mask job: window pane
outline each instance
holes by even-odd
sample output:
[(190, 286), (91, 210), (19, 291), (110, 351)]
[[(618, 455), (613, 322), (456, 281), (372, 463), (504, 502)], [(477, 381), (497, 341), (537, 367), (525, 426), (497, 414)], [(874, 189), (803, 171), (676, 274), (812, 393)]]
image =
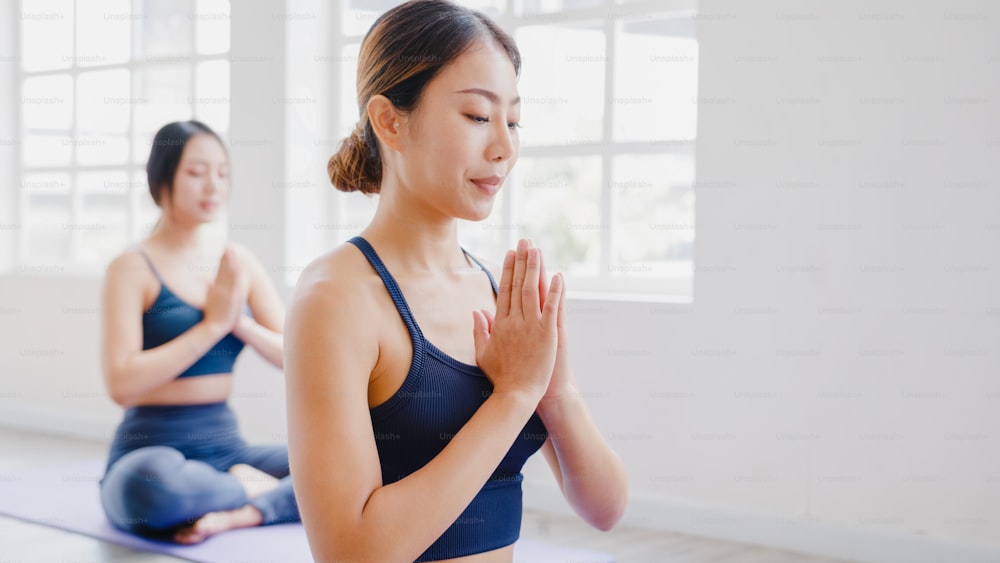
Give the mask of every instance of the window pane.
[(690, 274), (694, 233), (694, 157), (690, 154), (678, 155), (631, 155), (614, 157), (611, 190), (612, 197), (613, 249), (610, 267), (612, 276), (668, 276)]
[(37, 71), (67, 68), (72, 65), (73, 53), (73, 34), (74, 0), (21, 0), (21, 32), (23, 67), (25, 71)]
[(131, 195), (134, 203), (132, 209), (137, 209), (138, 213), (135, 220), (136, 229), (134, 241), (138, 240), (148, 235), (152, 230), (160, 215), (160, 210), (153, 201), (152, 197), (149, 192), (147, 179), (144, 172), (137, 172), (133, 177)]
[[(346, 2), (339, 2), (344, 7), (341, 16), (343, 33), (347, 35), (362, 35), (366, 34), (374, 22), (381, 14), (398, 5), (402, 4), (404, 0), (350, 0)], [(506, 4), (506, 0), (456, 0), (457, 4), (482, 12), (487, 15), (494, 16), (500, 13)]]
[(190, 55), (193, 44), (193, 0), (174, 0), (167, 2), (160, 0), (138, 0), (137, 7), (139, 14), (136, 19), (135, 48), (136, 60), (147, 62), (169, 60), (176, 60), (179, 56)]
[(601, 224), (599, 204), (601, 171), (600, 157), (593, 157), (521, 159), (516, 166), (516, 215), (514, 222), (520, 229), (521, 236), (532, 239), (533, 245), (542, 249), (547, 271), (552, 272), (561, 271), (574, 275), (594, 276), (598, 274), (601, 232), (606, 227)]
[(546, 12), (567, 11), (598, 6), (605, 4), (607, 0), (518, 0), (516, 4), (518, 13), (533, 13)]
[(680, 18), (659, 17), (654, 19), (637, 18), (617, 21), (615, 56), (615, 74), (614, 95), (610, 101), (614, 106), (614, 139), (621, 141), (694, 140), (696, 133), (697, 65), (698, 47), (694, 36), (696, 23), (690, 17)]
[(119, 164), (127, 163), (129, 154), (129, 144), (127, 135), (90, 134), (85, 136), (79, 135), (73, 140), (76, 147), (77, 163), (84, 165)]
[(49, 173), (25, 173), (21, 186), (25, 194), (36, 193), (69, 193), (69, 177), (67, 174)]
[(73, 93), (72, 78), (68, 75), (55, 75), (53, 76), (29, 77), (24, 79), (21, 106), (25, 129), (34, 131), (43, 130), (57, 130), (68, 131), (72, 125)]
[(350, 0), (346, 2), (338, 2), (344, 8), (341, 15), (342, 25), (342, 30), (345, 35), (362, 35), (366, 34), (374, 22), (382, 13), (395, 6), (401, 4), (404, 0)]
[(113, 70), (81, 73), (78, 78), (77, 91), (77, 125), (79, 133), (83, 135), (94, 133), (127, 133), (129, 122), (129, 104), (130, 94), (129, 71), (124, 69)]
[(72, 157), (73, 138), (68, 131), (60, 134), (26, 134), (22, 155), (24, 166), (30, 167), (69, 165)]
[(506, 4), (506, 0), (458, 0), (457, 3), (461, 5), (483, 13), (483, 14), (494, 17), (500, 14), (505, 8)]
[(78, 11), (76, 28), (78, 32), (77, 41), (76, 61), (78, 66), (91, 66), (127, 62), (130, 57), (131, 26), (134, 19), (131, 10), (131, 0), (103, 0), (99, 2), (77, 2)]
[(196, 6), (197, 12), (195, 16), (196, 48), (199, 54), (217, 54), (229, 51), (230, 47), (230, 4), (228, 0), (198, 0)]
[(81, 164), (112, 164), (127, 163), (129, 155), (129, 145), (127, 135), (129, 120), (129, 104), (130, 94), (129, 71), (122, 69), (81, 73), (78, 78), (77, 115), (77, 134), (73, 141), (76, 148), (77, 162)]
[(174, 121), (192, 119), (190, 100), (192, 93), (190, 67), (183, 65), (158, 66), (135, 71), (134, 80), (134, 119), (133, 160), (138, 163), (145, 163), (148, 158), (153, 137), (162, 126)]
[(79, 219), (71, 226), (77, 237), (77, 258), (84, 263), (93, 264), (106, 263), (127, 244), (128, 208), (128, 199), (129, 185), (127, 173), (118, 171), (83, 172), (77, 175), (77, 187), (80, 193), (81, 203)]
[[(360, 45), (356, 43), (345, 46), (342, 50), (341, 57), (337, 65), (340, 72), (340, 94), (342, 102), (340, 112), (341, 131), (335, 136), (338, 140), (350, 134), (358, 123), (360, 115), (356, 86), (357, 82), (356, 76)], [(332, 148), (336, 150), (337, 144)]]
[(532, 53), (523, 62), (519, 88), (523, 104), (521, 138), (524, 145), (555, 145), (597, 142), (601, 141), (604, 106), (605, 37), (600, 23), (559, 26), (532, 26), (518, 29), (517, 41), (522, 53)]
[(32, 263), (64, 263), (70, 259), (72, 238), (70, 229), (71, 213), (71, 202), (69, 192), (70, 179), (66, 174), (25, 174), (22, 182), (23, 196), (24, 222), (26, 226), (26, 237), (24, 243), (26, 251), (25, 257), (30, 257)]
[[(348, 193), (336, 191), (334, 196), (340, 209), (340, 220), (333, 223), (313, 226), (327, 233), (327, 240), (332, 244), (338, 244), (357, 234), (370, 222), (373, 217), (379, 201), (378, 196), (367, 196), (358, 192)], [(336, 190), (331, 186), (330, 190)]]
[(199, 64), (196, 71), (196, 83), (195, 106), (194, 111), (196, 118), (204, 122), (217, 131), (221, 132), (229, 129), (230, 90), (229, 86), (230, 76), (229, 61), (211, 61)]

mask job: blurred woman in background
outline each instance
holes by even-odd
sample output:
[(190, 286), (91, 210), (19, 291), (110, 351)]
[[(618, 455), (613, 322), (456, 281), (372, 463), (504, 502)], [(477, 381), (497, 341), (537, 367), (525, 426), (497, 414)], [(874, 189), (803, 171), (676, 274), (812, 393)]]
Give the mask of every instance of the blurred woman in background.
[(110, 398), (127, 409), (114, 437), (101, 487), (102, 506), (109, 520), (121, 530), (145, 536), (172, 538), (179, 543), (197, 543), (216, 533), (234, 528), (298, 521), (285, 446), (249, 446), (239, 435), (236, 418), (226, 402), (233, 390), (232, 364), (247, 344), (273, 365), (282, 368), (283, 305), (263, 266), (253, 254), (237, 244), (215, 245), (204, 235), (201, 226), (218, 218), (229, 198), (230, 168), (228, 153), (217, 133), (198, 121), (184, 121), (163, 126), (153, 140), (147, 170), (149, 192), (162, 213), (149, 236), (114, 259), (107, 269), (102, 298), (102, 359), (104, 379)]

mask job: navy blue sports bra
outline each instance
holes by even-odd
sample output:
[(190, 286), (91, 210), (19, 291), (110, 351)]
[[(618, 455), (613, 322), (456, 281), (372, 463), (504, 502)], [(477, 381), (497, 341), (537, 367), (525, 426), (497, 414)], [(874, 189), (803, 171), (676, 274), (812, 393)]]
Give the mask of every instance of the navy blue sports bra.
[[(179, 336), (194, 326), (204, 318), (203, 311), (184, 301), (170, 290), (148, 256), (140, 249), (142, 255), (161, 285), (160, 293), (154, 302), (143, 314), (142, 320), (143, 332), (143, 350), (150, 349), (161, 345)], [(177, 377), (180, 378), (212, 374), (231, 373), (237, 357), (244, 347), (244, 342), (230, 332), (218, 342), (206, 353)]]
[[(413, 351), (411, 366), (400, 389), (385, 402), (370, 410), (384, 485), (395, 482), (420, 469), (444, 449), (451, 439), (469, 420), (492, 392), (492, 384), (479, 367), (461, 362), (446, 354), (424, 338), (398, 285), (369, 243), (360, 236), (349, 241), (360, 249), (383, 281), (410, 335)], [(513, 544), (519, 537), (522, 514), (521, 470), (526, 460), (539, 449), (547, 438), (547, 432), (538, 415), (533, 414), (491, 477), (461, 515), (416, 561), (431, 561), (481, 553)], [(466, 253), (487, 275), (496, 295), (496, 281), (477, 259)]]

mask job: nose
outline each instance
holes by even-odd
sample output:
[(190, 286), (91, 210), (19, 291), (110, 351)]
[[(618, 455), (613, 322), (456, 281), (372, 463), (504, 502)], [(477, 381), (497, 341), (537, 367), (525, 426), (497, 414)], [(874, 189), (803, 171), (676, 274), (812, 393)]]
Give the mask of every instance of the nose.
[(220, 186), (221, 179), (214, 173), (207, 173), (207, 180), (205, 183), (205, 191), (209, 194), (213, 194), (219, 190)]
[(502, 162), (510, 159), (516, 154), (517, 148), (517, 140), (505, 121), (500, 121), (496, 127), (489, 149), (488, 157), (491, 161), (498, 162)]

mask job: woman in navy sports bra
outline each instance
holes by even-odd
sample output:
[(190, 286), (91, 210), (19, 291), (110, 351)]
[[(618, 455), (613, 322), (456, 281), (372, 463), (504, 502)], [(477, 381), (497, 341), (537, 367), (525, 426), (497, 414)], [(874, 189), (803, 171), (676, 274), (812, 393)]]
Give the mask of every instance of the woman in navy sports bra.
[(232, 390), (232, 368), (240, 351), (248, 344), (275, 366), (282, 367), (283, 304), (260, 262), (240, 246), (214, 247), (199, 234), (201, 225), (216, 219), (229, 193), (229, 160), (221, 139), (200, 121), (168, 123), (154, 137), (147, 168), (150, 193), (162, 213), (150, 236), (112, 261), (105, 277), (102, 306), (102, 359), (105, 382), (112, 400), (127, 409), (114, 437), (101, 487), (102, 506), (110, 522), (119, 529), (140, 535), (194, 544), (227, 529), (300, 520), (290, 479), (286, 446), (249, 446), (240, 436), (236, 418), (226, 402)]
[(416, 0), (393, 8), (376, 20), (361, 44), (357, 78), (360, 122), (329, 162), (330, 181), (340, 190), (380, 194), (376, 215), (360, 235), (315, 260), (299, 278), (286, 326), (286, 376), (291, 463), (298, 499), (312, 554), (317, 561), (511, 561), (522, 517), (522, 467), (528, 457), (541, 449), (570, 505), (592, 526), (606, 531), (618, 521), (626, 504), (627, 486), (623, 465), (594, 425), (569, 366), (563, 317), (564, 285), (561, 275), (546, 280), (540, 251), (523, 240), (505, 258), (498, 280), (458, 244), (457, 221), (485, 219), (517, 158), (519, 53), (511, 38), (486, 16), (443, 0)]

